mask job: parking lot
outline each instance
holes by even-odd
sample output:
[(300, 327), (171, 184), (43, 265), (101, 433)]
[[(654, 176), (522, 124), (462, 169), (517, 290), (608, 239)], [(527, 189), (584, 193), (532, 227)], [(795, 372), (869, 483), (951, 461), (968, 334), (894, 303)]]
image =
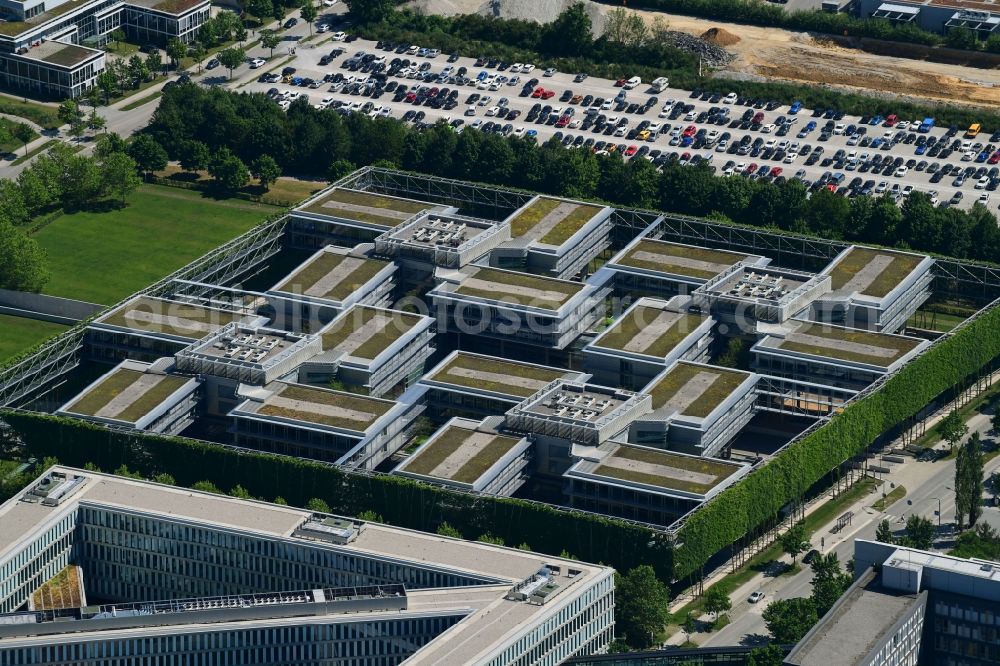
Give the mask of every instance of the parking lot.
[[(710, 160), (718, 172), (774, 179), (800, 178), (814, 190), (823, 187), (849, 195), (890, 193), (901, 201), (912, 189), (931, 193), (935, 203), (966, 208), (980, 200), (995, 212), (1000, 196), (990, 196), (1000, 185), (1000, 134), (966, 136), (966, 128), (918, 128), (924, 119), (851, 117), (828, 110), (795, 109), (763, 100), (743, 100), (723, 90), (694, 93), (669, 87), (655, 93), (647, 81), (629, 91), (609, 80), (589, 76), (580, 82), (576, 72), (517, 71), (464, 58), (414, 53), (414, 49), (378, 48), (374, 42), (359, 39), (351, 42), (329, 41), (297, 48), (293, 73), (276, 82), (255, 81), (245, 90), (306, 98), (312, 104), (426, 123), (447, 120), (461, 132), (469, 128), (536, 137), (540, 143), (558, 136), (566, 145), (587, 146), (596, 151), (619, 151), (628, 159), (648, 159), (659, 165), (674, 158), (686, 161)], [(342, 67), (360, 52), (368, 56), (352, 70)], [(331, 58), (330, 51), (336, 48), (346, 52)], [(302, 84), (312, 78), (314, 88)]]

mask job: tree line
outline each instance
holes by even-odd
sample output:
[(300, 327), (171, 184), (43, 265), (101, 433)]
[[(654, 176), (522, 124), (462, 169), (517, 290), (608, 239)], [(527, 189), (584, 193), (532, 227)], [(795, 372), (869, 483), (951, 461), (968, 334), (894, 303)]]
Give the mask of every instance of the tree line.
[(391, 118), (370, 118), (362, 114), (343, 116), (332, 110), (317, 110), (303, 100), (295, 101), (286, 113), (263, 95), (179, 85), (166, 91), (145, 133), (171, 159), (196, 166), (205, 160), (191, 159), (224, 151), (249, 166), (266, 157), (273, 160), (283, 173), (338, 178), (359, 166), (380, 163), (434, 175), (500, 184), (576, 198), (597, 199), (623, 206), (650, 208), (836, 239), (939, 253), (966, 259), (993, 260), (1000, 255), (1000, 233), (995, 216), (978, 204), (969, 211), (936, 208), (924, 194), (913, 194), (900, 208), (890, 196), (847, 198), (822, 190), (811, 195), (799, 181), (790, 180), (780, 184), (736, 176), (719, 178), (708, 165), (686, 166), (669, 163), (659, 170), (646, 160), (623, 161), (618, 155), (598, 156), (587, 148), (567, 149), (554, 142), (539, 147), (531, 140), (470, 131), (458, 133), (443, 123), (421, 130)]
[(40, 156), (15, 179), (0, 180), (0, 288), (33, 292), (40, 291), (49, 278), (44, 253), (29, 233), (29, 224), (38, 216), (61, 209), (73, 211), (106, 200), (124, 207), (127, 194), (140, 185), (135, 162), (127, 153), (125, 142), (115, 134), (106, 134), (99, 139), (93, 156), (78, 155), (68, 144), (58, 143)]
[[(688, 90), (703, 88), (775, 100), (787, 104), (800, 100), (808, 108), (836, 108), (853, 115), (895, 114), (907, 118), (935, 117), (939, 126), (965, 127), (976, 121), (991, 130), (1000, 128), (1000, 115), (988, 109), (914, 103), (843, 92), (826, 87), (787, 82), (760, 82), (719, 78), (700, 72), (698, 57), (670, 45), (666, 20), (655, 21), (648, 28), (635, 13), (620, 9), (608, 13), (604, 34), (598, 38), (593, 37), (591, 22), (582, 6), (574, 3), (549, 24), (476, 15), (445, 17), (398, 10), (380, 0), (355, 0), (350, 4), (381, 7), (379, 11), (364, 11), (358, 29), (363, 37), (418, 44), (473, 57), (484, 55), (501, 58), (509, 62), (517, 61), (610, 78), (638, 75), (646, 81), (665, 74), (673, 86)], [(795, 28), (837, 34), (844, 33), (889, 39), (905, 37), (915, 30), (936, 44), (941, 38), (905, 24), (896, 28), (884, 20), (858, 20), (846, 15), (821, 12), (795, 12), (802, 15), (803, 26)], [(781, 7), (754, 0), (736, 2), (754, 12), (783, 17), (788, 15)], [(840, 24), (854, 22), (862, 26), (845, 28)], [(703, 0), (713, 8), (715, 0)]]

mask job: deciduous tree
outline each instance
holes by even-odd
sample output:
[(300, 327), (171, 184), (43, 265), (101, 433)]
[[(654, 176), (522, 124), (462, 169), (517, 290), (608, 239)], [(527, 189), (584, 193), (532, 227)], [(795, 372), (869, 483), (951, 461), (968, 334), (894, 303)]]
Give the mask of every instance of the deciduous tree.
[(921, 516), (913, 514), (909, 517), (906, 523), (904, 545), (921, 550), (929, 550), (933, 545), (935, 534), (935, 527), (931, 521)]
[(782, 644), (795, 644), (819, 621), (814, 601), (809, 598), (792, 598), (771, 602), (763, 612), (764, 621), (775, 642)]
[(657, 578), (653, 569), (646, 564), (632, 569), (623, 575), (617, 574), (615, 614), (617, 629), (632, 647), (639, 649), (650, 646), (655, 635), (663, 629), (669, 619), (669, 588)]
[(237, 47), (230, 47), (219, 52), (217, 56), (220, 63), (229, 70), (229, 78), (232, 79), (234, 69), (244, 62), (246, 55), (244, 49)]
[(300, 13), (302, 20), (308, 24), (310, 37), (312, 34), (312, 30), (313, 24), (318, 15), (318, 10), (314, 3), (314, 0), (307, 0), (305, 4), (301, 7)]
[(717, 619), (719, 614), (730, 610), (732, 606), (728, 588), (724, 583), (718, 583), (709, 588), (705, 596), (705, 610), (713, 614), (713, 617)]
[(35, 240), (27, 235), (24, 230), (16, 227), (8, 220), (0, 216), (0, 288), (20, 291), (39, 292), (46, 283), (49, 276), (45, 264), (44, 253)]
[(215, 154), (210, 162), (208, 170), (218, 186), (227, 191), (236, 191), (248, 184), (250, 177), (249, 171), (243, 161), (227, 148), (222, 148)]
[(808, 549), (810, 545), (806, 538), (805, 524), (798, 522), (782, 535), (781, 540), (782, 551), (792, 557), (794, 564), (798, 555)]
[(128, 194), (132, 192), (140, 186), (141, 180), (138, 175), (136, 162), (124, 152), (112, 152), (102, 161), (101, 168), (102, 183), (104, 191), (114, 195), (119, 199), (123, 208), (127, 204), (126, 198)]
[(265, 191), (269, 190), (269, 186), (275, 182), (281, 173), (280, 167), (274, 159), (269, 155), (266, 154), (259, 157), (251, 163), (250, 172), (259, 182)]
[(168, 157), (166, 152), (158, 142), (147, 134), (139, 134), (128, 146), (126, 153), (136, 162), (139, 169), (147, 174), (166, 168)]

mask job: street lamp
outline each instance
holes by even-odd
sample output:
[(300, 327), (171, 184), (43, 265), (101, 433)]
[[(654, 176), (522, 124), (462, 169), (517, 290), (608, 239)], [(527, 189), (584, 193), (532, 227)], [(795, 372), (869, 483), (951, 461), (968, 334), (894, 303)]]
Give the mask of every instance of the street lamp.
[(938, 504), (938, 509), (937, 513), (938, 519), (938, 527), (940, 531), (941, 525), (941, 499), (937, 497), (932, 497), (928, 499), (936, 500)]

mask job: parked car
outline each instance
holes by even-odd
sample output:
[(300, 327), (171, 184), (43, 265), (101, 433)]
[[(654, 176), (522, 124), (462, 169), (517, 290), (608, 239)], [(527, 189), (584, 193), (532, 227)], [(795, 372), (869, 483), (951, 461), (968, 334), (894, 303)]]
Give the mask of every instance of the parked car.
[(756, 591), (750, 594), (748, 598), (748, 603), (755, 604), (759, 602), (764, 599), (765, 595), (762, 591)]

